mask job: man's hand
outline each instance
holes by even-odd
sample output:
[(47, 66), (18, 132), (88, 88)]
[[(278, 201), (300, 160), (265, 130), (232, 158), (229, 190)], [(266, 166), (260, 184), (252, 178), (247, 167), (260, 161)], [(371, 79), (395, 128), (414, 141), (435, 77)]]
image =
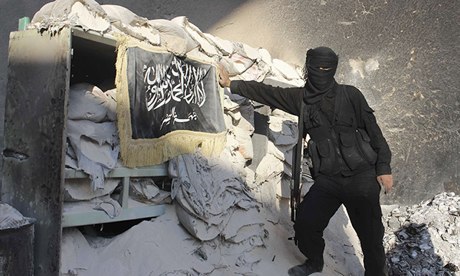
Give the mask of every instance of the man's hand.
[(391, 174), (389, 175), (383, 175), (377, 176), (377, 180), (379, 184), (383, 186), (386, 195), (388, 193), (392, 190), (393, 182), (393, 178)]
[(218, 65), (219, 77), (219, 83), (223, 88), (231, 86), (230, 85), (231, 81), (229, 77), (229, 73), (222, 64), (220, 64)]

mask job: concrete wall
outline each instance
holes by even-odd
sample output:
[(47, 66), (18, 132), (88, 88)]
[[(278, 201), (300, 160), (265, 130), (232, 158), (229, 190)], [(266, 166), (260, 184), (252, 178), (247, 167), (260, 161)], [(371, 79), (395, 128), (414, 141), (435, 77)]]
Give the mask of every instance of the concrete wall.
[[(299, 66), (303, 65), (306, 49), (326, 44), (337, 51), (341, 59), (337, 76), (338, 81), (354, 85), (361, 89), (376, 112), (376, 116), (393, 151), (393, 163), (395, 182), (394, 192), (383, 199), (385, 203), (414, 203), (431, 197), (435, 194), (446, 190), (460, 192), (459, 164), (460, 154), (460, 122), (459, 72), (460, 2), (451, 0), (409, 0), (405, 1), (387, 0), (344, 0), (340, 1), (324, 0), (305, 1), (291, 0), (223, 0), (219, 1), (205, 0), (175, 0), (167, 1), (145, 0), (130, 1), (114, 0), (103, 1), (99, 4), (115, 4), (124, 6), (141, 16), (151, 19), (162, 18), (168, 19), (183, 15), (202, 30), (225, 39), (243, 42), (254, 47), (267, 48), (273, 56)], [(0, 0), (0, 14), (3, 23), (0, 27), (0, 119), (3, 123), (4, 99), (6, 82), (8, 38), (9, 32), (17, 29), (17, 19), (24, 16), (31, 17), (46, 1)], [(0, 136), (4, 132), (1, 123)]]

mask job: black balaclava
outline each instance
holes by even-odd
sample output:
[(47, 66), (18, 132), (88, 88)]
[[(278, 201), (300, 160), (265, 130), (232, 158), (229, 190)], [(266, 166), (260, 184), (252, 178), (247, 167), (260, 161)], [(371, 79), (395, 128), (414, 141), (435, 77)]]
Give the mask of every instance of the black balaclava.
[[(338, 56), (333, 50), (327, 47), (318, 47), (313, 49), (309, 49), (307, 52), (305, 67), (305, 82), (306, 91), (304, 99), (309, 104), (313, 104), (319, 102), (325, 94), (332, 90), (336, 83), (334, 77), (338, 63)], [(320, 70), (319, 67), (330, 68), (330, 70)]]

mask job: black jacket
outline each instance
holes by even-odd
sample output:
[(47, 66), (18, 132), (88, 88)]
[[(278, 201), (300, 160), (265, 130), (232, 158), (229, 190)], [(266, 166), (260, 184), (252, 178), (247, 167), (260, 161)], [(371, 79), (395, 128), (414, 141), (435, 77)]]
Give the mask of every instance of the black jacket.
[[(352, 131), (363, 130), (370, 139), (370, 145), (376, 154), (376, 160), (371, 164), (367, 164), (368, 167), (375, 166), (376, 175), (391, 174), (391, 152), (387, 143), (376, 121), (373, 111), (369, 106), (362, 93), (356, 87), (345, 85), (336, 85), (332, 92), (325, 96), (320, 104), (312, 105), (308, 105), (303, 101), (305, 90), (304, 88), (285, 88), (275, 87), (257, 82), (253, 81), (232, 81), (230, 88), (231, 92), (284, 111), (294, 115), (300, 115), (300, 108), (304, 108), (304, 127), (305, 131), (304, 135), (309, 134), (311, 139), (315, 142), (322, 143), (323, 138), (331, 139), (334, 143), (343, 144), (347, 143), (347, 138)], [(346, 175), (354, 174), (367, 168), (362, 166), (356, 167), (341, 164), (337, 167)], [(320, 131), (323, 129), (336, 129), (337, 133), (329, 131)]]

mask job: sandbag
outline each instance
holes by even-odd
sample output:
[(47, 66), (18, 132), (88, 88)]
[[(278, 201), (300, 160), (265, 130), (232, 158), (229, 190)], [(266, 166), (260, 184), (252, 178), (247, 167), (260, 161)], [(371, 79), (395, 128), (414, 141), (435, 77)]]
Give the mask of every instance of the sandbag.
[(67, 118), (71, 120), (88, 120), (94, 122), (113, 121), (114, 116), (113, 106), (117, 104), (114, 103), (114, 99), (109, 96), (96, 86), (86, 83), (78, 83), (70, 87), (68, 113)]

